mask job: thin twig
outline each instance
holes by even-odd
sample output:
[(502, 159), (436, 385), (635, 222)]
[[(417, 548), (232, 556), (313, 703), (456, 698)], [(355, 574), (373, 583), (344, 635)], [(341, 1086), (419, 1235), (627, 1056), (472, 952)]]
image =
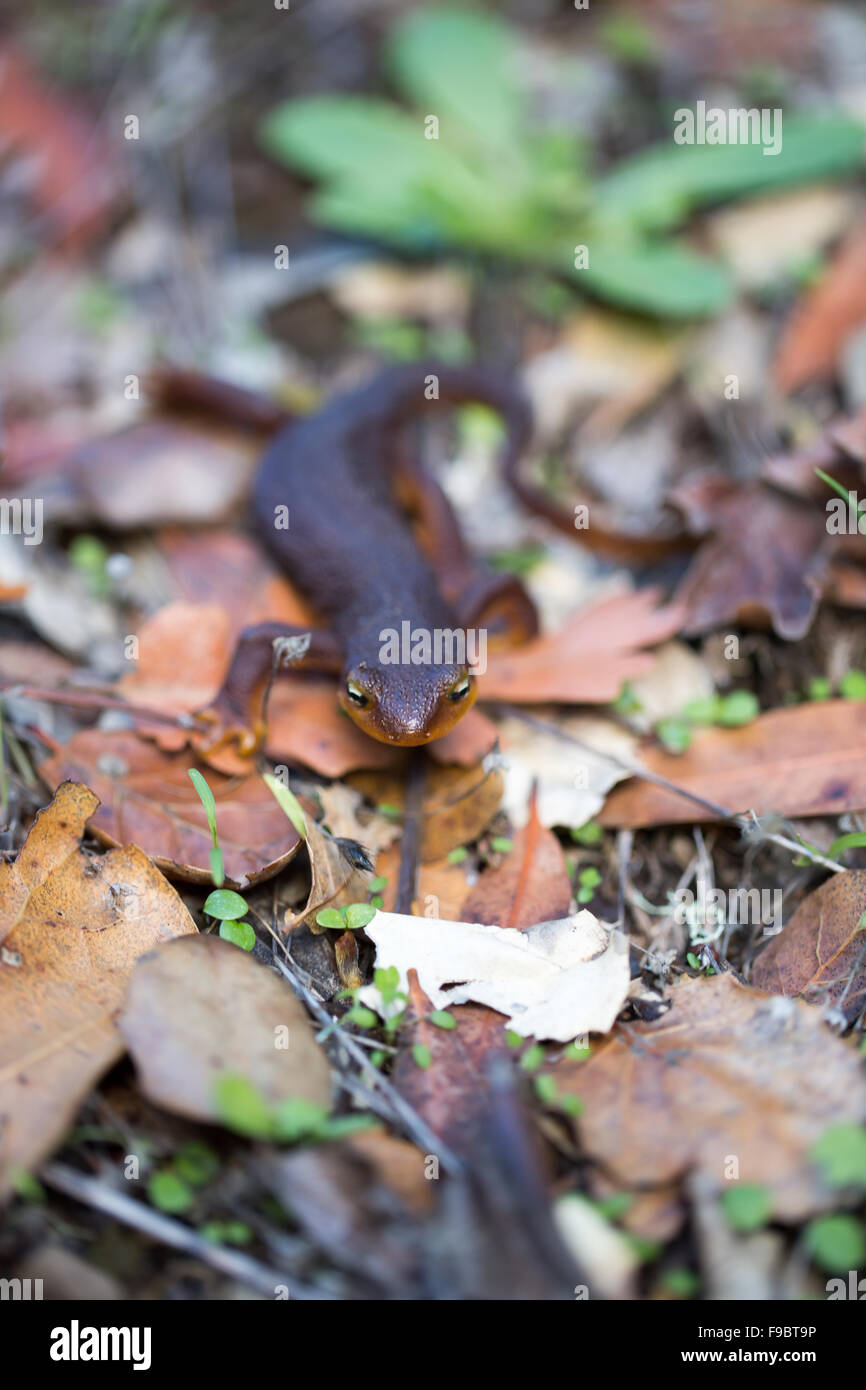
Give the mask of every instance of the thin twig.
[(52, 1162), (41, 1169), (40, 1177), (50, 1187), (139, 1231), (150, 1238), (200, 1260), (220, 1272), (274, 1299), (279, 1286), (284, 1286), (291, 1299), (325, 1301), (331, 1296), (260, 1263), (245, 1253), (208, 1241), (180, 1222), (113, 1188), (108, 1182), (81, 1173), (63, 1164)]

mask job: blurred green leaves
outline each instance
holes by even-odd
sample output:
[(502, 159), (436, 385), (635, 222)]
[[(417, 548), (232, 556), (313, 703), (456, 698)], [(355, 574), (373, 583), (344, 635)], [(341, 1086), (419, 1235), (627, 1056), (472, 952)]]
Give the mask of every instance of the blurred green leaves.
[[(864, 130), (857, 122), (833, 115), (784, 115), (782, 150), (770, 158), (759, 145), (675, 145), (673, 138), (631, 157), (594, 183), (588, 178), (583, 140), (571, 130), (533, 127), (519, 73), (516, 35), (506, 23), (479, 11), (442, 8), (416, 11), (393, 26), (384, 48), (385, 70), (412, 110), (369, 96), (321, 96), (284, 103), (269, 114), (260, 133), (268, 152), (318, 181), (310, 210), (319, 221), (349, 233), (365, 235), (423, 253), (451, 245), (536, 263), (563, 275), (574, 275), (592, 292), (623, 307), (665, 317), (687, 317), (715, 312), (730, 299), (731, 284), (725, 267), (694, 252), (670, 235), (690, 213), (702, 206), (811, 179), (842, 175), (863, 164)], [(588, 265), (575, 271), (575, 247), (589, 247)]]

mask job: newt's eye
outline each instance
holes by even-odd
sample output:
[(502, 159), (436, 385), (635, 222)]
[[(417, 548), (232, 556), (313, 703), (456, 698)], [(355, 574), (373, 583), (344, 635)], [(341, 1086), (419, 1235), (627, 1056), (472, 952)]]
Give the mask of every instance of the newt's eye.
[(466, 677), (448, 693), (448, 697), (449, 701), (456, 703), (464, 699), (470, 690), (470, 679)]
[(347, 695), (351, 702), (360, 708), (366, 707), (369, 703), (369, 698), (365, 692), (357, 685), (353, 681), (348, 681), (346, 688)]

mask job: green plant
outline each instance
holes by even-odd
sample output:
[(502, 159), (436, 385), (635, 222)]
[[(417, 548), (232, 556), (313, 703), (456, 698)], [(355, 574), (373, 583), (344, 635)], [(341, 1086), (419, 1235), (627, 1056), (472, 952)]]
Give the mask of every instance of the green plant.
[(744, 1233), (755, 1231), (763, 1227), (769, 1219), (772, 1206), (770, 1195), (766, 1188), (759, 1184), (749, 1183), (740, 1183), (724, 1191), (722, 1199), (722, 1207), (726, 1220), (734, 1230)]
[[(679, 145), (670, 139), (622, 161), (614, 170), (593, 181), (588, 171), (589, 150), (574, 129), (534, 123), (526, 91), (514, 76), (517, 31), (481, 10), (446, 8), (419, 9), (393, 25), (383, 50), (386, 72), (412, 109), (369, 96), (319, 96), (287, 102), (269, 113), (260, 134), (267, 151), (319, 182), (310, 209), (318, 222), (427, 253), (450, 244), (531, 262), (573, 279), (592, 293), (635, 311), (681, 318), (715, 312), (731, 299), (729, 273), (717, 262), (693, 252), (672, 234), (699, 206), (797, 182), (846, 173), (862, 166), (863, 127), (843, 116), (786, 113), (784, 146), (772, 160), (759, 144)], [(638, 29), (611, 29), (606, 37), (630, 63), (649, 59)]]
[(812, 1220), (805, 1228), (804, 1236), (806, 1247), (817, 1265), (826, 1271), (833, 1272), (857, 1269), (866, 1262), (866, 1238), (862, 1224), (850, 1215), (838, 1214)]
[(302, 1097), (292, 1097), (270, 1105), (252, 1081), (240, 1074), (224, 1073), (216, 1081), (214, 1095), (218, 1113), (223, 1124), (244, 1137), (289, 1144), (312, 1140), (320, 1142), (337, 1140), (374, 1124), (374, 1117), (365, 1115), (333, 1117), (326, 1107)]
[(833, 1187), (857, 1186), (866, 1190), (866, 1126), (849, 1123), (840, 1123), (832, 1126), (823, 1133), (812, 1149), (812, 1156), (819, 1166), (826, 1182)]
[(739, 727), (752, 721), (760, 714), (760, 707), (754, 693), (744, 690), (736, 690), (723, 695), (716, 694), (691, 701), (684, 707), (680, 716), (659, 720), (655, 727), (656, 734), (666, 749), (673, 753), (682, 753), (689, 747), (694, 729), (714, 725), (725, 727)]
[(602, 883), (602, 876), (597, 868), (590, 866), (580, 871), (578, 877), (577, 902), (584, 905), (592, 901), (597, 887)]
[(205, 810), (212, 841), (212, 847), (210, 853), (211, 878), (218, 889), (223, 884), (225, 877), (223, 858), (219, 844), (216, 817), (216, 807), (212, 791), (202, 774), (197, 769), (189, 769), (189, 775)]

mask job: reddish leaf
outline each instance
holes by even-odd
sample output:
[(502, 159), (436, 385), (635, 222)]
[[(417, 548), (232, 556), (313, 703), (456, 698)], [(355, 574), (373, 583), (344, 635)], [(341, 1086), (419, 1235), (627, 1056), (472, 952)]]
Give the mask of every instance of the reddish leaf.
[(866, 911), (866, 870), (853, 870), (835, 875), (807, 897), (782, 930), (761, 953), (754, 966), (753, 981), (758, 988), (787, 996), (804, 995), (808, 1001), (839, 1007), (849, 1021), (854, 1021), (866, 1002), (866, 930), (860, 925)]
[[(678, 756), (649, 745), (639, 760), (647, 770), (698, 796), (734, 812), (775, 813), (788, 816), (834, 815), (866, 806), (866, 723), (861, 702), (836, 700), (771, 711), (741, 729), (709, 729), (696, 732), (686, 753)], [(613, 789), (598, 819), (606, 826), (632, 827), (715, 819), (713, 812), (674, 792), (640, 779), (633, 779)]]

